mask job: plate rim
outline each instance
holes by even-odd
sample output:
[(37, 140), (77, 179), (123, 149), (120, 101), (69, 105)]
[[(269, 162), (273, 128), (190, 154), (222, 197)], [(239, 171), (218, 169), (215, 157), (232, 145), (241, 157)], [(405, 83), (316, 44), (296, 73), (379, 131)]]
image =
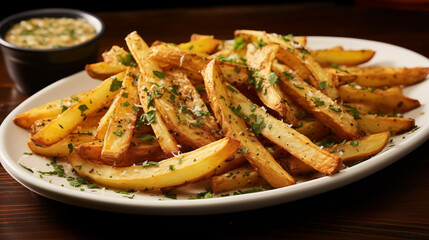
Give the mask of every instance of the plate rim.
[[(94, 209), (124, 213), (158, 215), (195, 215), (237, 212), (272, 206), (313, 196), (339, 188), (364, 178), (390, 165), (422, 145), (429, 137), (429, 124), (421, 126), (419, 131), (415, 131), (411, 137), (403, 142), (407, 144), (400, 144), (382, 153), (371, 158), (371, 161), (365, 161), (332, 176), (327, 176), (283, 188), (254, 193), (208, 199), (182, 200), (141, 200), (111, 197), (73, 190), (68, 190), (64, 188), (37, 178), (18, 165), (18, 160), (12, 160), (3, 143), (0, 146), (0, 162), (9, 175), (26, 188), (48, 198), (72, 205)], [(12, 118), (33, 100), (40, 98), (51, 89), (56, 89), (64, 83), (69, 81), (80, 74), (86, 74), (84, 70), (57, 81), (48, 86), (25, 100), (9, 113), (0, 126), (0, 141), (5, 138), (6, 129), (14, 124)], [(326, 40), (333, 39), (343, 39), (349, 41), (365, 41), (376, 44), (388, 45), (395, 48), (399, 48), (418, 55), (423, 58), (429, 63), (429, 59), (418, 53), (406, 48), (388, 43), (365, 39), (345, 37), (327, 36), (307, 36), (309, 40), (314, 41), (318, 39)]]

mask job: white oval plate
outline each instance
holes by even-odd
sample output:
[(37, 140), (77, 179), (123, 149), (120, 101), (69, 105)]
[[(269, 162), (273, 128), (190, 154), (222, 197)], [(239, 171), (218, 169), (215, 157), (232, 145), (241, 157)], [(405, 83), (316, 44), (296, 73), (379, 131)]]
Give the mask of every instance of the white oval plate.
[[(420, 100), (422, 106), (404, 115), (416, 119), (417, 130), (392, 138), (392, 142), (380, 153), (368, 160), (352, 167), (343, 170), (333, 176), (326, 176), (312, 180), (298, 183), (292, 186), (260, 192), (222, 197), (190, 200), (189, 197), (205, 191), (203, 186), (193, 185), (181, 188), (177, 199), (172, 199), (160, 194), (151, 194), (139, 192), (129, 193), (119, 193), (106, 189), (89, 189), (85, 186), (79, 187), (72, 187), (64, 177), (40, 175), (37, 171), (53, 171), (49, 164), (50, 160), (39, 156), (23, 154), (30, 152), (26, 144), (29, 132), (18, 127), (12, 121), (14, 116), (19, 113), (41, 105), (53, 100), (88, 90), (101, 83), (88, 77), (84, 70), (61, 80), (47, 87), (29, 98), (12, 111), (2, 124), (0, 128), (0, 145), (1, 163), (10, 175), (23, 185), (32, 191), (49, 198), (66, 203), (79, 206), (102, 210), (126, 213), (165, 215), (190, 215), (234, 212), (266, 207), (293, 201), (335, 189), (359, 180), (393, 163), (416, 148), (428, 139), (429, 133), (429, 96), (426, 91), (429, 87), (429, 81), (424, 81), (416, 85), (405, 88), (404, 93), (408, 96)], [(384, 43), (359, 39), (332, 37), (308, 37), (308, 45), (310, 49), (327, 48), (337, 45), (341, 45), (347, 49), (361, 49), (366, 48), (376, 50), (376, 56), (365, 65), (379, 65), (401, 67), (429, 66), (429, 59), (412, 51), (396, 46)], [(67, 173), (72, 174), (68, 165), (64, 164)]]

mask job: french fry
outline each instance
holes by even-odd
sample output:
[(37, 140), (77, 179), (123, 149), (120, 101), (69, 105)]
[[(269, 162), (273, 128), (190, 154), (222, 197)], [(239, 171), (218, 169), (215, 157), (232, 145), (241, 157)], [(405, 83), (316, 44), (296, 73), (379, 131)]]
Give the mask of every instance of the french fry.
[(297, 76), (289, 75), (284, 65), (274, 64), (273, 69), (279, 77), (281, 84), (285, 91), (297, 101), (307, 112), (311, 112), (319, 121), (323, 123), (335, 133), (340, 139), (355, 139), (363, 136), (363, 132), (358, 127), (356, 120), (348, 113), (335, 101), (315, 88), (308, 84)]
[(104, 139), (104, 144), (102, 149), (101, 156), (105, 161), (109, 161), (119, 163), (124, 159), (128, 150), (133, 135), (139, 109), (136, 110), (136, 105), (139, 105), (140, 101), (138, 94), (137, 86), (133, 85), (137, 74), (130, 67), (127, 71), (123, 81), (121, 89), (118, 95), (118, 100), (114, 102), (113, 109), (114, 109), (110, 118)]
[[(74, 147), (78, 145), (92, 141), (92, 134), (96, 127), (100, 119), (106, 111), (102, 109), (101, 111), (94, 113), (90, 115), (84, 120), (74, 129), (72, 133), (68, 134), (65, 138), (58, 142), (50, 146), (45, 147), (36, 144), (28, 138), (27, 144), (31, 151), (36, 154), (47, 157), (67, 157), (70, 153), (74, 151)], [(35, 121), (31, 128), (30, 136), (35, 134), (45, 127), (49, 123), (54, 119), (47, 118)]]
[(356, 163), (367, 159), (383, 150), (389, 141), (390, 137), (390, 133), (387, 131), (368, 135), (362, 138), (346, 142), (346, 143), (333, 146), (326, 149), (328, 151), (339, 156), (344, 164), (348, 166), (352, 165)]
[[(329, 147), (323, 149), (336, 155), (340, 158), (343, 164), (347, 166), (352, 166), (352, 165), (370, 158), (371, 157), (382, 151), (389, 141), (390, 137), (390, 132), (382, 132), (374, 134), (368, 135), (360, 139), (353, 140), (349, 141)], [(306, 164), (299, 159), (293, 156), (292, 156), (279, 160), (285, 168), (294, 176), (299, 176), (308, 174), (312, 174), (316, 173), (316, 170), (310, 166)]]
[(327, 136), (330, 132), (329, 128), (328, 128), (321, 122), (316, 119), (312, 118), (306, 118), (308, 119), (299, 120), (298, 127), (297, 125), (294, 129), (305, 136), (312, 140), (318, 140), (322, 138)]
[(59, 115), (64, 111), (73, 105), (76, 104), (79, 99), (87, 94), (86, 90), (85, 92), (80, 93), (67, 97), (50, 102), (38, 107), (33, 108), (24, 112), (15, 115), (13, 121), (16, 125), (26, 129), (30, 129), (33, 124), (36, 120), (47, 118), (55, 118)]
[(420, 106), (419, 100), (410, 98), (402, 94), (402, 92), (400, 88), (396, 86), (385, 89), (364, 88), (357, 85), (351, 84), (346, 84), (348, 85), (343, 85), (338, 88), (340, 95), (341, 99), (346, 103), (350, 102), (355, 103), (362, 103), (366, 104), (371, 105), (380, 111), (386, 113), (390, 113), (394, 112), (401, 113), (407, 112)]
[(319, 171), (328, 174), (333, 174), (339, 170), (341, 163), (339, 158), (321, 149), (308, 138), (297, 131), (291, 128), (285, 123), (272, 116), (260, 107), (254, 104), (237, 90), (230, 86), (228, 93), (232, 105), (236, 111), (239, 110), (240, 115), (247, 119), (247, 123), (251, 126), (253, 130), (261, 133), (265, 137), (288, 152)]
[(345, 70), (339, 67), (327, 67), (323, 69), (330, 74), (331, 74), (333, 82), (335, 87), (339, 87), (339, 86), (355, 82), (356, 78), (357, 80), (357, 75), (353, 74), (351, 74)]
[[(182, 146), (183, 152), (200, 147), (212, 142), (221, 138), (221, 135), (218, 134), (219, 128), (195, 88), (181, 71), (176, 69), (171, 71), (164, 71), (161, 79), (154, 79), (153, 94), (158, 97), (155, 98), (155, 105), (163, 118), (168, 128)], [(179, 82), (183, 84), (175, 84)]]
[[(126, 153), (126, 157), (124, 157), (122, 161), (118, 162), (111, 161), (107, 161), (102, 158), (103, 141), (101, 140), (91, 141), (80, 144), (75, 147), (75, 151), (79, 154), (81, 158), (101, 164), (119, 167), (129, 166), (140, 163), (147, 160), (154, 161), (159, 161), (167, 158), (156, 139), (153, 135), (145, 134), (133, 137), (130, 144), (129, 149)], [(142, 140), (141, 138), (146, 139), (148, 140)]]
[(406, 132), (412, 130), (415, 126), (415, 120), (411, 118), (395, 117), (384, 116), (380, 116), (372, 114), (360, 114), (357, 121), (361, 129), (367, 134), (373, 134), (387, 131), (394, 135)]
[(253, 167), (257, 168), (261, 176), (273, 187), (284, 187), (295, 183), (295, 181), (275, 160), (265, 148), (258, 140), (253, 132), (247, 130), (247, 126), (243, 119), (236, 115), (229, 106), (232, 106), (231, 101), (228, 96), (228, 90), (226, 86), (220, 70), (217, 64), (217, 60), (213, 58), (205, 67), (202, 71), (207, 93), (210, 100), (210, 104), (215, 116), (215, 117), (221, 126), (225, 136), (233, 137), (238, 140), (241, 144), (240, 148), (246, 158)]
[(221, 40), (216, 39), (212, 36), (204, 35), (194, 35), (194, 33), (192, 37), (191, 35), (191, 41), (185, 43), (181, 43), (177, 45), (177, 47), (183, 49), (192, 51), (197, 53), (204, 54), (207, 56), (215, 52), (220, 44), (221, 44)]
[(290, 124), (297, 127), (298, 121), (296, 117), (297, 113), (292, 110), (295, 109), (289, 106), (294, 104), (293, 103), (280, 87), (278, 77), (271, 69), (272, 64), (279, 49), (279, 45), (267, 45), (260, 48), (256, 48), (250, 43), (247, 48), (247, 63), (254, 72), (253, 76), (255, 80), (256, 93), (264, 104), (275, 111)]
[(137, 65), (130, 52), (127, 51), (123, 48), (119, 46), (115, 45), (113, 45), (109, 51), (103, 52), (102, 57), (104, 62), (111, 63), (109, 64), (121, 65), (131, 67), (136, 67)]
[(31, 140), (38, 145), (49, 146), (58, 142), (72, 132), (76, 126), (80, 123), (89, 115), (103, 108), (110, 99), (115, 97), (119, 90), (122, 83), (125, 73), (122, 72), (103, 81), (100, 85), (88, 92), (88, 94), (79, 99), (77, 103), (70, 107), (55, 119), (48, 124), (48, 125), (36, 134), (31, 137)]
[(404, 86), (408, 86), (423, 81), (428, 76), (429, 72), (429, 67), (413, 67), (409, 68), (403, 67), (396, 67), (374, 66), (369, 66), (367, 67), (342, 67), (343, 71), (345, 71), (350, 75), (356, 76), (354, 82), (358, 85), (365, 87), (370, 87), (374, 88), (381, 87)]
[(184, 153), (176, 157), (169, 158), (155, 163), (149, 162), (145, 162), (141, 165), (126, 167), (114, 167), (83, 160), (77, 153), (72, 153), (68, 159), (70, 164), (78, 174), (104, 186), (121, 189), (150, 190), (176, 186), (194, 182), (210, 173), (237, 150), (240, 144), (239, 142), (231, 138), (223, 138), (190, 152)]
[(96, 62), (98, 63), (86, 64), (85, 66), (85, 70), (88, 75), (94, 79), (103, 80), (111, 76), (118, 74), (119, 72), (126, 71), (127, 66), (116, 64), (114, 64), (106, 62)]
[(375, 51), (371, 49), (360, 49), (356, 50), (352, 49), (348, 49), (346, 50), (341, 47), (335, 47), (330, 49), (316, 49), (310, 50), (311, 55), (314, 56), (315, 60), (323, 67), (334, 65), (345, 66), (354, 66), (365, 63), (371, 60), (375, 54)]
[(230, 171), (221, 175), (212, 177), (209, 182), (211, 191), (214, 193), (221, 193), (240, 189), (244, 189), (252, 187), (268, 186), (267, 182), (259, 175), (258, 171), (253, 168), (249, 166), (244, 166)]
[(106, 112), (101, 118), (96, 129), (93, 133), (94, 140), (95, 139), (100, 140), (104, 140), (107, 130), (109, 126), (110, 120), (111, 119), (116, 106), (121, 96), (120, 95), (116, 95), (111, 104)]
[(32, 152), (39, 155), (46, 157), (68, 157), (74, 150), (74, 146), (76, 146), (93, 141), (92, 136), (87, 134), (71, 133), (66, 137), (58, 142), (52, 145), (45, 147), (39, 146), (29, 139), (27, 142), (27, 145)]
[(138, 88), (140, 100), (145, 114), (143, 114), (140, 120), (141, 121), (152, 126), (153, 131), (157, 138), (159, 143), (165, 154), (169, 157), (171, 157), (180, 153), (180, 149), (176, 140), (170, 132), (165, 122), (157, 109), (155, 108), (154, 97), (151, 92), (148, 91), (152, 86), (151, 82), (155, 76), (155, 73), (162, 72), (159, 66), (149, 59), (149, 48), (142, 38), (134, 31), (125, 38), (127, 44), (134, 58), (137, 62), (140, 70), (140, 74), (138, 80)]
[[(265, 31), (243, 30), (236, 30), (234, 34), (236, 36), (240, 36), (247, 39), (248, 42), (255, 43), (260, 45), (269, 44), (279, 44), (280, 48), (276, 57), (286, 64), (305, 80), (308, 80), (312, 85), (314, 87), (319, 89), (333, 99), (337, 99), (339, 97), (337, 89), (334, 87), (334, 83), (330, 74), (326, 72), (314, 58), (307, 49), (306, 49), (297, 42), (290, 36), (283, 36), (275, 34), (266, 33)], [(324, 87), (320, 88), (320, 86), (328, 86)]]
[[(178, 67), (184, 69), (197, 75), (201, 76), (200, 71), (208, 62), (210, 59), (207, 58), (189, 50), (185, 50), (171, 45), (161, 44), (150, 48), (150, 58), (155, 61), (160, 62)], [(246, 67), (242, 65), (229, 62), (221, 62), (221, 69), (225, 77), (228, 81), (232, 83), (243, 84), (248, 84), (249, 79), (248, 72)], [(202, 83), (202, 77), (201, 80)]]

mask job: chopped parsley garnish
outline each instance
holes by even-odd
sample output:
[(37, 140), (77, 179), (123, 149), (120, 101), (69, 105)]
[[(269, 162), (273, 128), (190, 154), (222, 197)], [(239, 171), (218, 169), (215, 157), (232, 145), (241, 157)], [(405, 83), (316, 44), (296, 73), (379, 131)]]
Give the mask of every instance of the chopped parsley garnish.
[(348, 73), (349, 73), (349, 71), (340, 67), (340, 66), (336, 64), (332, 64), (331, 67), (343, 72)]
[(122, 130), (118, 129), (113, 132), (116, 136), (120, 136), (119, 137), (123, 135), (123, 134)]
[(148, 125), (152, 123), (156, 123), (157, 122), (156, 115), (156, 110), (151, 110), (146, 113), (141, 115), (141, 116), (138, 122), (137, 121), (137, 125), (146, 124)]
[(113, 77), (113, 80), (110, 87), (110, 92), (114, 92), (122, 87), (122, 81), (120, 81), (115, 77)]
[(130, 52), (127, 52), (127, 55), (124, 57), (123, 57), (120, 55), (118, 55), (118, 62), (119, 62), (126, 66), (136, 67), (137, 65), (137, 64), (132, 55)]
[(240, 50), (245, 48), (245, 43), (243, 38), (239, 37), (235, 37), (234, 40), (234, 50)]
[(251, 114), (250, 117), (254, 119), (254, 122), (251, 123), (251, 127), (253, 131), (257, 134), (259, 134), (264, 127), (265, 129), (266, 124), (262, 121), (264, 121), (264, 117), (260, 115)]
[(81, 116), (84, 116), (85, 115), (84, 112), (85, 111), (89, 109), (85, 104), (78, 106), (78, 108), (81, 112)]
[(144, 134), (142, 135), (138, 135), (137, 138), (143, 140), (148, 141), (151, 145), (154, 139), (154, 137), (152, 135), (148, 134)]
[(165, 78), (165, 74), (163, 72), (157, 71), (153, 71), (153, 75), (159, 78), (164, 79)]
[(268, 77), (268, 81), (269, 81), (271, 85), (277, 84), (279, 82), (278, 77), (274, 72), (271, 72)]

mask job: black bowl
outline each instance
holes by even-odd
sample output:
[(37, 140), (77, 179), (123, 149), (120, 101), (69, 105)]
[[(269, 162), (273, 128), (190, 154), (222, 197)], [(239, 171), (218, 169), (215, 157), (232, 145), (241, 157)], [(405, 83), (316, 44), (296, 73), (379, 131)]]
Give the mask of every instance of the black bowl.
[[(56, 8), (48, 8), (46, 9), (40, 9), (32, 10), (16, 14), (3, 19), (0, 23), (0, 45), (3, 55), (6, 68), (10, 77), (16, 84), (19, 90), (26, 94), (30, 95), (60, 79), (84, 69), (85, 64), (97, 61), (98, 52), (100, 39), (104, 32), (105, 26), (101, 19), (94, 15), (84, 11), (74, 9)], [(92, 25), (95, 29), (97, 33), (95, 37), (83, 43), (74, 46), (51, 49), (34, 49), (17, 46), (5, 40), (5, 34), (12, 25), (22, 20), (28, 19), (35, 17), (59, 17), (82, 18)]]

